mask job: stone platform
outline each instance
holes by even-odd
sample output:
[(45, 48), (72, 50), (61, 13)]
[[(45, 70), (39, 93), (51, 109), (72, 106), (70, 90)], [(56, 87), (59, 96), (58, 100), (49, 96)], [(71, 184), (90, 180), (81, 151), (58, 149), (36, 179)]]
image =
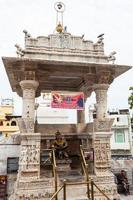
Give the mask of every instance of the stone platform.
[(33, 200), (46, 200), (50, 199), (54, 192), (54, 182), (53, 178), (46, 179), (46, 178), (44, 179), (32, 180), (20, 181), (15, 183), (15, 185), (13, 193), (10, 197), (9, 200), (26, 200), (24, 199)]

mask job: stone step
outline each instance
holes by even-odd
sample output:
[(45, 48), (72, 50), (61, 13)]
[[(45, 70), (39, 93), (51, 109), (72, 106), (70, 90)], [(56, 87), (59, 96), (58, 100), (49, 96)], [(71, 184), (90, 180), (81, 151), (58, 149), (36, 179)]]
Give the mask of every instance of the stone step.
[(69, 198), (69, 200), (89, 200), (89, 198), (85, 196), (81, 196), (79, 197), (73, 198)]
[[(87, 195), (87, 186), (85, 185), (67, 185), (66, 188), (66, 199), (78, 200), (82, 199), (83, 200), (88, 200)], [(62, 199), (63, 197), (63, 191), (61, 191), (61, 193), (59, 195), (59, 199)]]
[(82, 174), (80, 170), (81, 169), (71, 169), (70, 174), (73, 175), (82, 175)]
[(58, 173), (59, 177), (59, 178), (61, 181), (65, 179), (67, 182), (80, 182), (84, 180), (84, 177), (79, 170), (76, 169), (74, 170), (75, 169), (71, 170), (73, 169), (70, 170), (65, 173), (66, 172), (62, 173)]
[(74, 182), (72, 183), (76, 182), (80, 182), (84, 181), (83, 177), (77, 177), (69, 176), (65, 176), (61, 178), (59, 177), (60, 182), (63, 183), (65, 179), (65, 181), (71, 183)]

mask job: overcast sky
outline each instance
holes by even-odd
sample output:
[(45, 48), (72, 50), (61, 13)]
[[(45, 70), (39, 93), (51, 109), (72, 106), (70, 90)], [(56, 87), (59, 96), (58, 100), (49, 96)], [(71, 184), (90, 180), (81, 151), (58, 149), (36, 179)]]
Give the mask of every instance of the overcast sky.
[[(66, 9), (64, 15), (64, 25), (67, 25), (69, 33), (76, 35), (80, 35), (85, 34), (85, 39), (96, 41), (98, 34), (105, 33), (104, 41), (105, 47), (105, 53), (108, 55), (111, 51), (115, 50), (117, 52), (116, 59), (117, 57), (116, 63), (126, 65), (133, 66), (133, 20), (133, 0), (67, 0), (61, 0), (66, 4)], [(14, 44), (19, 43), (23, 48), (24, 44), (24, 37), (23, 30), (25, 29), (34, 37), (42, 35), (47, 35), (54, 32), (56, 23), (56, 13), (54, 7), (55, 0), (0, 0), (0, 56), (16, 56)], [(108, 108), (128, 108), (128, 103), (129, 87), (133, 85), (133, 68), (127, 72), (119, 77), (112, 83), (108, 92)], [(13, 97), (15, 102), (16, 108), (16, 113), (19, 113), (20, 109), (20, 99), (17, 95), (12, 92), (4, 67), (2, 62), (0, 59), (0, 93), (1, 97), (6, 98)]]

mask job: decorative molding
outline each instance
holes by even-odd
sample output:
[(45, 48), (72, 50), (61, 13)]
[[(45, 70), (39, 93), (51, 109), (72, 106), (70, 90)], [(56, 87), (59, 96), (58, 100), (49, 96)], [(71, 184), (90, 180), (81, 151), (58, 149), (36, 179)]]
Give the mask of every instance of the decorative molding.
[(94, 119), (94, 131), (97, 132), (110, 132), (111, 130), (114, 119), (110, 119), (107, 118), (103, 119)]
[(23, 91), (26, 90), (32, 90), (36, 91), (37, 87), (39, 86), (39, 82), (35, 80), (22, 80), (21, 82), (20, 80), (20, 85)]

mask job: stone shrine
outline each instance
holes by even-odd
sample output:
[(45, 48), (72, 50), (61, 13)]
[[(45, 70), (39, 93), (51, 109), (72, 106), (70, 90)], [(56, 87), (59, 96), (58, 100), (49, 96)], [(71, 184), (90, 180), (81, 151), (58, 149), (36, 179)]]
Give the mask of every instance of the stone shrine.
[[(17, 44), (17, 57), (3, 57), (3, 62), (13, 91), (23, 98), (23, 105), (22, 118), (18, 120), (21, 134), (21, 152), (19, 160), (19, 169), (13, 193), (9, 199), (16, 200), (22, 200), (26, 199), (33, 200), (40, 200), (49, 199), (55, 191), (55, 181), (51, 174), (51, 167), (41, 167), (41, 160), (40, 158), (41, 152), (48, 152), (51, 147), (50, 144), (55, 138), (55, 133), (58, 129), (68, 142), (69, 150), (69, 155), (71, 160), (70, 165), (70, 172), (63, 177), (57, 173), (58, 179), (57, 189), (62, 182), (64, 178), (70, 182), (84, 179), (84, 177), (81, 173), (80, 144), (85, 150), (90, 151), (92, 148), (94, 152), (93, 174), (89, 175), (101, 189), (111, 199), (113, 199), (114, 190), (116, 190), (116, 186), (114, 182), (114, 177), (110, 170), (110, 165), (111, 155), (110, 146), (111, 128), (113, 121), (113, 119), (108, 118), (107, 109), (107, 92), (109, 87), (113, 80), (131, 68), (131, 67), (123, 65), (118, 65), (114, 63), (115, 59), (113, 51), (109, 56), (105, 54), (104, 50), (103, 35), (99, 36), (98, 41), (95, 43), (89, 40), (85, 40), (83, 36), (75, 36), (70, 34), (61, 24), (57, 24), (57, 33), (46, 36), (42, 36), (34, 38), (25, 30), (25, 48), (23, 49)], [(41, 92), (50, 92), (53, 91), (59, 91), (84, 92), (85, 98), (89, 98), (93, 90), (96, 94), (96, 119), (94, 119), (93, 123), (84, 123), (84, 111), (78, 111), (78, 120), (77, 124), (52, 124), (38, 124), (35, 120), (35, 110), (36, 106), (35, 102), (35, 98), (39, 97)], [(86, 195), (86, 188), (79, 185), (75, 187), (71, 186), (68, 190), (67, 196), (71, 199), (85, 199)], [(102, 194), (95, 190), (95, 200), (102, 200), (106, 199)], [(58, 199), (62, 199), (61, 195)]]

